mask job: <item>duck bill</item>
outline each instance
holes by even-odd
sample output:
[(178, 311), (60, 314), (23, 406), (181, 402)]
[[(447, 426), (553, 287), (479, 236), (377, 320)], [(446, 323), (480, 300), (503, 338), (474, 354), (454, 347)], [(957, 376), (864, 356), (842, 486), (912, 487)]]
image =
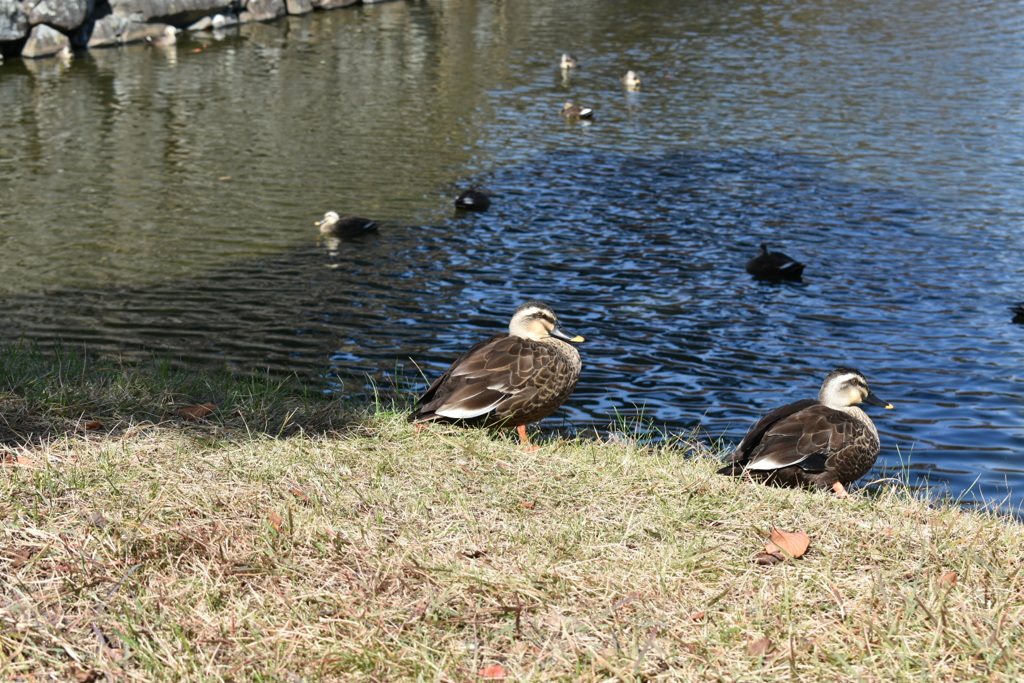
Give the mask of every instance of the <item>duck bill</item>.
[(574, 336), (570, 335), (561, 325), (556, 324), (554, 328), (549, 332), (550, 336), (569, 342), (579, 343), (584, 341), (583, 337), (578, 335)]
[(895, 407), (893, 405), (879, 398), (871, 392), (863, 399), (863, 402), (868, 404), (878, 406), (887, 409), (892, 409)]

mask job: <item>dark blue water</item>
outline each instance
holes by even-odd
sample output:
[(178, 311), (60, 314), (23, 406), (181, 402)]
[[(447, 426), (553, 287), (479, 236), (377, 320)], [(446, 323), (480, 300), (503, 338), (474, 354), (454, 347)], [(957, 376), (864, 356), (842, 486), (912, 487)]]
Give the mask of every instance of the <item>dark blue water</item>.
[[(935, 7), (921, 0), (879, 5), (836, 3), (565, 2), (553, 7), (476, 2), (400, 3), (326, 13), (187, 39), (169, 52), (138, 46), (80, 55), (70, 64), (5, 62), (0, 68), (0, 228), (3, 337), (69, 341), (113, 354), (164, 353), (185, 361), (299, 373), (329, 390), (366, 396), (368, 382), (411, 397), (470, 343), (503, 329), (517, 304), (535, 297), (551, 302), (570, 331), (584, 335), (584, 374), (575, 396), (543, 426), (554, 432), (627, 430), (737, 442), (753, 419), (783, 402), (814, 396), (824, 375), (838, 364), (858, 367), (895, 411), (873, 411), (884, 445), (874, 480), (906, 468), (911, 483), (975, 503), (1024, 503), (1022, 372), (1024, 326), (1013, 324), (1008, 305), (1023, 299), (1021, 235), (1024, 9), (990, 3)], [(742, 266), (765, 241), (808, 264), (803, 284), (753, 282)], [(351, 242), (321, 241), (312, 224), (327, 208), (385, 220), (379, 236)], [(494, 205), (486, 214), (457, 216), (450, 206), (457, 189), (473, 183), (494, 193)], [(567, 99), (595, 107), (594, 122), (565, 122), (558, 112)], [(644, 75), (640, 92), (625, 92), (617, 79), (629, 67)], [(556, 63), (566, 49), (581, 58), (583, 69), (565, 74)]]

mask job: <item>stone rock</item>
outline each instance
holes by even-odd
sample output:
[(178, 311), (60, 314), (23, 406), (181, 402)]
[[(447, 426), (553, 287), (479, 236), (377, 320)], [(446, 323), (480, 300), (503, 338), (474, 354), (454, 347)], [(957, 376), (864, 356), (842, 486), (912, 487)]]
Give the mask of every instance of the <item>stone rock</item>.
[(114, 15), (141, 22), (158, 21), (177, 26), (189, 25), (204, 16), (219, 13), (229, 13), (236, 4), (237, 0), (110, 0), (111, 11)]
[(122, 43), (130, 43), (139, 42), (144, 40), (162, 35), (165, 29), (166, 25), (161, 23), (145, 23), (133, 21), (127, 21), (120, 37)]
[(289, 15), (302, 15), (313, 11), (313, 6), (311, 0), (286, 0), (286, 10)]
[(92, 0), (37, 0), (33, 2), (26, 2), (29, 21), (31, 25), (45, 24), (67, 31), (71, 31), (79, 27), (91, 12), (94, 4)]
[(32, 59), (52, 56), (65, 51), (70, 51), (70, 40), (66, 35), (47, 25), (41, 23), (32, 29), (21, 53), (21, 57)]
[(315, 9), (327, 10), (351, 6), (357, 4), (361, 0), (310, 0)]
[(121, 37), (128, 23), (126, 19), (112, 15), (107, 15), (93, 22), (91, 29), (84, 35), (86, 47), (90, 48), (114, 46), (121, 43)]
[(244, 24), (253, 21), (270, 21), (287, 15), (284, 0), (248, 0), (245, 9), (240, 13), (239, 18)]
[(0, 42), (16, 41), (25, 38), (29, 30), (28, 16), (20, 3), (15, 0), (0, 0)]

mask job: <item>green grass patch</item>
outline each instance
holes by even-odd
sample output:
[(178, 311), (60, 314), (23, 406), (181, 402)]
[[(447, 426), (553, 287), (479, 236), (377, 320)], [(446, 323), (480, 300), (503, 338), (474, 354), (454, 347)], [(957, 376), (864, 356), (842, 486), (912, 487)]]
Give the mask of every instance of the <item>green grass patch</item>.
[[(158, 363), (146, 366), (45, 356), (25, 347), (0, 349), (0, 407), (7, 464), (0, 466), (0, 674), (7, 679), (274, 681), (309, 680), (470, 680), (486, 669), (522, 681), (559, 680), (1015, 680), (1021, 677), (1024, 535), (1014, 518), (930, 503), (898, 485), (840, 500), (828, 493), (775, 489), (713, 474), (720, 457), (695, 438), (648, 445), (631, 438), (548, 440), (536, 453), (524, 453), (511, 438), (435, 425), (417, 433), (399, 411), (380, 407), (364, 413), (288, 383), (178, 372)], [(752, 562), (774, 526), (810, 534), (810, 551), (800, 559), (764, 568)], [(204, 420), (183, 420), (177, 410), (210, 401), (219, 408)]]

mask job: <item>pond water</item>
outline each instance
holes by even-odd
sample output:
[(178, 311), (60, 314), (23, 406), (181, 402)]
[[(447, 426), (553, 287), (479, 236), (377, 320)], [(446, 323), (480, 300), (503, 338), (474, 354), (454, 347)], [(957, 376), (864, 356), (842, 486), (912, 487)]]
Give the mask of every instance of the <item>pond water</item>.
[[(895, 411), (872, 411), (884, 442), (875, 479), (907, 466), (912, 483), (976, 503), (1024, 503), (1023, 330), (1007, 308), (1023, 298), (1021, 240), (1024, 155), (1024, 9), (1011, 3), (907, 0), (888, 3), (788, 0), (766, 5), (720, 0), (563, 0), (557, 4), (442, 0), (381, 4), (184, 37), (172, 49), (136, 45), (78, 55), (71, 63), (6, 61), (0, 67), (0, 293), (0, 338), (63, 342), (127, 356), (156, 352), (189, 362), (297, 373), (329, 390), (361, 393), (369, 380), (413, 396), (471, 342), (504, 329), (513, 308), (531, 297), (550, 301), (569, 330), (583, 336), (584, 375), (574, 396), (543, 428), (559, 432), (654, 427), (736, 443), (755, 418), (783, 402), (814, 396), (824, 375), (838, 364), (858, 367)], [(763, 284), (750, 279), (743, 266), (764, 241), (808, 264), (802, 284)], [(328, 208), (384, 221), (380, 235), (348, 242), (322, 241), (313, 224)], [(474, 184), (495, 194), (486, 214), (457, 216), (451, 202), (458, 189)], [(559, 111), (567, 99), (594, 107), (593, 122), (566, 122)], [(628, 93), (618, 81), (627, 68), (642, 73), (642, 90)], [(583, 68), (564, 74), (557, 65), (563, 50), (579, 56)]]

